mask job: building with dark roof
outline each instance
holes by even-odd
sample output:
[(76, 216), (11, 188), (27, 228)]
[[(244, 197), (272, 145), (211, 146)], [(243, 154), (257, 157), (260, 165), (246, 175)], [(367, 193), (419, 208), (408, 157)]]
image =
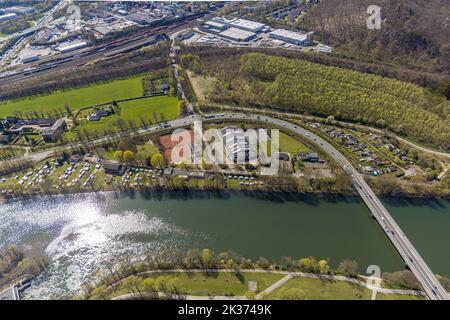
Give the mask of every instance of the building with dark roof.
[(117, 175), (121, 175), (123, 174), (125, 170), (125, 166), (120, 162), (116, 161), (104, 160), (103, 163), (103, 167), (106, 174)]
[(64, 118), (63, 118), (56, 120), (52, 126), (51, 127), (47, 127), (42, 130), (42, 136), (44, 140), (48, 142), (52, 142), (57, 141), (66, 128), (66, 123)]

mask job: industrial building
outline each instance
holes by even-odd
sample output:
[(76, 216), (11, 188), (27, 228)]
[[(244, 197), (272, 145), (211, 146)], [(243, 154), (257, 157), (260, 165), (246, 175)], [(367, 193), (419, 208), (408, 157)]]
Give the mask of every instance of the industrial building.
[(186, 40), (190, 38), (195, 34), (192, 29), (190, 29), (188, 30), (180, 33), (176, 36), (176, 40), (178, 41), (181, 41)]
[(27, 55), (29, 56), (24, 56), (21, 58), (21, 62), (24, 64), (37, 61), (39, 60), (39, 56), (35, 55)]
[(209, 31), (214, 32), (219, 32), (223, 31), (227, 29), (227, 25), (221, 22), (218, 22), (213, 20), (209, 20), (204, 23), (203, 27)]
[(17, 18), (17, 14), (13, 13), (6, 13), (8, 14), (0, 15), (0, 22), (12, 20)]
[(88, 43), (84, 41), (76, 41), (78, 42), (73, 42), (67, 43), (69, 42), (63, 43), (62, 43), (55, 49), (58, 51), (62, 53), (66, 53), (72, 51), (83, 48), (88, 46)]
[(269, 33), (269, 37), (273, 39), (281, 40), (286, 42), (300, 46), (306, 45), (309, 41), (309, 34), (300, 33), (282, 29), (277, 29)]
[(37, 10), (33, 7), (15, 6), (7, 8), (6, 7), (3, 11), (6, 13), (13, 13), (19, 15), (29, 14), (34, 12)]
[(232, 27), (218, 34), (219, 36), (233, 41), (242, 42), (247, 42), (255, 38), (256, 37), (256, 33), (236, 28)]
[(244, 19), (238, 18), (237, 18), (228, 22), (228, 26), (248, 31), (255, 33), (262, 31), (265, 27), (266, 26), (262, 23), (256, 22)]
[(56, 120), (52, 127), (48, 127), (43, 129), (42, 132), (42, 136), (45, 141), (49, 141), (53, 142), (59, 139), (59, 138), (66, 128), (66, 123), (64, 118), (63, 118)]
[(210, 20), (202, 24), (201, 29), (206, 32), (210, 33), (215, 34), (222, 38), (238, 42), (247, 42), (253, 40), (259, 33), (268, 31), (268, 27), (261, 23), (239, 18), (229, 19), (224, 18), (226, 17), (215, 17)]

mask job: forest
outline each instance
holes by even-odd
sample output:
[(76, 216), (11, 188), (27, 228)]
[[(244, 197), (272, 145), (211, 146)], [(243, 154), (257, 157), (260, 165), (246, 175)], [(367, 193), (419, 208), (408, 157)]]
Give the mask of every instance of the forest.
[[(213, 73), (218, 79), (214, 91), (210, 95), (210, 99), (215, 102), (276, 109), (326, 117), (333, 116), (339, 120), (350, 121), (390, 130), (400, 135), (425, 144), (444, 149), (449, 149), (450, 133), (450, 103), (445, 97), (411, 83), (337, 67), (327, 66), (298, 59), (292, 59), (253, 52), (241, 55), (239, 68), (231, 61), (225, 59), (220, 66), (210, 66), (201, 59), (204, 64), (199, 72)], [(188, 66), (197, 65), (197, 61), (192, 54), (190, 59), (185, 58), (184, 65)]]
[[(382, 63), (393, 65), (395, 64), (424, 72), (450, 73), (450, 55), (449, 26), (450, 2), (446, 0), (404, 0), (400, 1), (382, 0), (321, 0), (319, 4), (304, 17), (299, 23), (300, 27), (315, 31), (317, 40), (337, 46), (334, 55), (366, 61)], [(366, 20), (369, 16), (366, 11), (369, 5), (378, 5), (381, 9), (381, 30), (370, 30), (366, 25)]]

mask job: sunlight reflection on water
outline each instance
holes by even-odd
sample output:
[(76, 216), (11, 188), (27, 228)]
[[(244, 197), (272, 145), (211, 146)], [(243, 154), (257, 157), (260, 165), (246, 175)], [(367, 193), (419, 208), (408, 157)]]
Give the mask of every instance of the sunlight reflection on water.
[[(30, 299), (63, 298), (72, 296), (79, 290), (81, 283), (87, 281), (100, 266), (111, 263), (126, 256), (137, 258), (144, 252), (153, 252), (157, 253), (175, 247), (184, 235), (184, 231), (151, 215), (151, 210), (139, 211), (124, 211), (119, 214), (111, 214), (108, 208), (114, 200), (111, 195), (88, 195), (58, 196), (49, 198), (28, 200), (13, 202), (2, 206), (0, 210), (0, 243), (20, 243), (33, 241), (33, 236), (42, 233), (49, 233), (51, 240), (45, 248), (45, 254), (49, 256), (51, 263), (48, 270), (34, 281), (32, 288), (26, 291), (25, 298)], [(135, 236), (146, 236), (145, 241), (136, 241)]]

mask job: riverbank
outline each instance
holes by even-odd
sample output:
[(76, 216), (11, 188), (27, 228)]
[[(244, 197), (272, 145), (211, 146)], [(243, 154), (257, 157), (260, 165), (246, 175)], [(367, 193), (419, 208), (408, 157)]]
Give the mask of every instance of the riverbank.
[[(0, 206), (0, 242), (21, 244), (33, 251), (29, 254), (49, 256), (50, 264), (47, 271), (33, 282), (33, 288), (26, 293), (26, 299), (68, 297), (79, 289), (78, 283), (88, 282), (100, 267), (117, 263), (118, 259), (144, 259), (148, 256), (153, 257), (176, 256), (178, 251), (184, 251), (190, 248), (210, 248), (218, 253), (230, 249), (256, 261), (261, 256), (278, 262), (284, 256), (314, 256), (328, 260), (329, 265), (335, 269), (343, 259), (352, 259), (358, 262), (360, 272), (364, 273), (367, 267), (374, 264), (380, 266), (382, 272), (390, 272), (403, 269), (403, 262), (365, 206), (358, 198), (333, 195), (308, 194), (301, 196), (294, 194), (268, 199), (257, 193), (245, 194), (238, 192), (190, 192), (161, 192), (144, 195), (136, 192), (127, 194), (110, 192), (60, 195), (10, 201)], [(434, 272), (447, 276), (450, 265), (450, 258), (439, 249), (439, 244), (448, 242), (448, 202), (405, 201), (399, 202), (393, 199), (386, 204), (396, 221), (400, 224)]]
[[(305, 198), (309, 195), (314, 195), (326, 198), (353, 197), (358, 198), (357, 192), (334, 192), (312, 191), (305, 192), (281, 191), (270, 190), (264, 187), (260, 187), (252, 189), (234, 188), (211, 188), (189, 187), (177, 188), (161, 186), (153, 186), (155, 187), (135, 188), (127, 188), (119, 189), (106, 187), (99, 190), (79, 189), (68, 192), (63, 191), (59, 192), (55, 191), (46, 193), (32, 192), (20, 195), (10, 195), (0, 194), (0, 202), (5, 203), (16, 201), (30, 199), (37, 199), (41, 197), (99, 193), (110, 193), (118, 196), (122, 194), (131, 196), (140, 195), (147, 197), (166, 195), (171, 193), (176, 196), (193, 194), (205, 192), (214, 195), (220, 196), (230, 194), (241, 194), (245, 196), (254, 197), (260, 199), (275, 201), (280, 201), (299, 198)], [(450, 200), (450, 198), (445, 198), (430, 196), (413, 196), (401, 195), (383, 194), (375, 193), (384, 198), (415, 203), (425, 203), (428, 201)]]

